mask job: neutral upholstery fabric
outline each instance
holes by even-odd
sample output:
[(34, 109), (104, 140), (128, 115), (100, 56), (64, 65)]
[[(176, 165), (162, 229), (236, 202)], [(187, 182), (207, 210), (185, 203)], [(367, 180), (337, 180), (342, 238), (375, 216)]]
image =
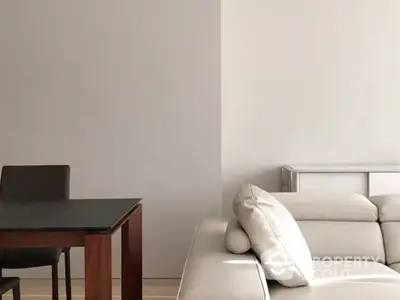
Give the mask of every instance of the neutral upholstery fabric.
[(236, 219), (233, 219), (228, 222), (227, 228), (225, 234), (225, 244), (228, 250), (236, 254), (241, 254), (246, 252), (250, 250), (251, 246), (250, 241), (246, 233)]
[(399, 273), (400, 273), (400, 263), (393, 263), (395, 264), (390, 264), (389, 267), (395, 271)]
[(382, 264), (374, 262), (355, 262), (347, 261), (333, 264), (314, 262), (314, 271), (315, 277), (311, 285), (304, 287), (293, 289), (289, 289), (277, 284), (269, 284), (270, 296), (272, 300), (348, 300), (352, 299), (373, 300), (381, 299), (384, 300), (397, 300), (400, 296), (400, 275), (388, 267)]
[[(222, 249), (224, 244), (224, 235), (220, 233), (218, 238), (217, 231), (223, 231), (227, 222), (219, 220), (208, 221), (200, 226), (188, 258), (182, 280), (179, 300), (201, 300), (206, 299), (217, 300), (261, 300), (268, 296), (273, 300), (346, 300), (351, 299), (374, 300), (398, 300), (400, 296), (400, 196), (373, 196), (370, 202), (361, 196), (344, 196), (334, 201), (331, 195), (320, 198), (311, 198), (302, 194), (272, 193), (274, 197), (281, 202), (295, 218), (302, 234), (316, 260), (312, 262), (313, 279), (308, 286), (289, 288), (271, 279), (269, 274), (264, 273), (258, 260), (253, 256), (251, 251), (245, 254), (236, 255)], [(322, 203), (317, 199), (332, 199)], [(212, 248), (219, 243), (219, 250)], [(269, 208), (275, 208), (267, 201)], [(387, 262), (388, 267), (379, 262)], [(266, 276), (267, 281), (259, 280)]]
[(400, 195), (378, 195), (370, 198), (371, 202), (372, 202), (378, 207), (379, 215), (379, 219), (381, 222), (392, 221), (400, 221)]
[(378, 262), (364, 261), (358, 261), (343, 260), (339, 261), (313, 261), (314, 275), (313, 287), (332, 279), (336, 280), (340, 280), (344, 278), (349, 279), (353, 279), (352, 276), (362, 276), (367, 277), (379, 275), (379, 276), (388, 277), (386, 276), (400, 278), (400, 274), (399, 274), (383, 264)]
[(382, 222), (381, 225), (384, 240), (386, 255), (387, 264), (400, 263), (400, 222)]
[(364, 196), (357, 194), (342, 194), (320, 193), (270, 193), (286, 207), (296, 220), (318, 220), (341, 221), (376, 221), (378, 216), (377, 207)]
[(243, 254), (239, 255), (233, 254), (227, 251), (224, 244), (224, 236), (227, 225), (225, 221), (209, 219), (202, 222), (198, 227), (195, 233), (186, 262), (178, 295), (178, 300), (237, 300), (241, 299), (246, 300), (270, 300), (267, 285), (263, 271), (257, 259), (251, 254)]
[(259, 258), (266, 274), (268, 278), (277, 280), (283, 285), (290, 287), (303, 286), (309, 284), (313, 276), (312, 262), (311, 255), (306, 242), (295, 220), (285, 207), (269, 193), (251, 184), (245, 184), (241, 188), (233, 204), (234, 212), (239, 222), (247, 234), (251, 242), (252, 248)]
[[(346, 222), (324, 221), (297, 221), (299, 226), (307, 243), (313, 257), (317, 257), (321, 258), (328, 257), (337, 257), (359, 259), (357, 258), (368, 259), (375, 261), (385, 262), (385, 252), (381, 230), (377, 222)], [(398, 251), (399, 255), (400, 258), (400, 251)]]

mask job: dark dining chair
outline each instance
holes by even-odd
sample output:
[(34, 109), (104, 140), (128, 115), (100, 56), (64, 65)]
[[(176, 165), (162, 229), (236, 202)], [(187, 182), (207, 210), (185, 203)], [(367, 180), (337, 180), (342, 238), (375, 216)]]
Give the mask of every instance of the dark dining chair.
[(16, 277), (5, 277), (0, 279), (0, 296), (11, 290), (12, 290), (13, 300), (19, 300), (21, 299), (20, 292), (20, 278)]
[[(69, 199), (70, 177), (70, 167), (67, 165), (30, 165), (28, 166), (3, 166), (0, 181), (0, 201), (61, 201)], [(65, 272), (66, 292), (67, 300), (71, 300), (71, 279), (70, 252), (69, 248), (36, 247), (28, 248), (0, 248), (0, 277), (3, 269), (20, 269), (47, 266), (51, 266), (52, 270), (52, 300), (59, 300), (58, 285), (58, 264), (61, 254), (64, 253), (65, 261)]]

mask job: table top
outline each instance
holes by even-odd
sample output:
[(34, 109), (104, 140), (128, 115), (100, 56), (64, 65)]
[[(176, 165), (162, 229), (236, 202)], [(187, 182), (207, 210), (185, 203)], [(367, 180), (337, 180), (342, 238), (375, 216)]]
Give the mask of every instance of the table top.
[(130, 198), (123, 198), (121, 199), (88, 199), (52, 200), (41, 201), (31, 200), (13, 200), (1, 199), (0, 204), (0, 231), (76, 231), (99, 232), (106, 232), (112, 230), (125, 217), (134, 211), (142, 199)]

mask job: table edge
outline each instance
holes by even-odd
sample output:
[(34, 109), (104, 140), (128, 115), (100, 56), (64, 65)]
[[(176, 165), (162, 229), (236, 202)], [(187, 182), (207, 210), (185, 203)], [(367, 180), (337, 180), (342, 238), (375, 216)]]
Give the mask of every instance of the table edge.
[(0, 233), (24, 233), (31, 232), (29, 233), (38, 232), (48, 232), (46, 233), (53, 232), (64, 232), (81, 233), (86, 235), (99, 234), (112, 234), (121, 227), (138, 208), (142, 205), (141, 203), (142, 199), (138, 198), (139, 201), (133, 206), (113, 224), (108, 227), (97, 227), (77, 228), (79, 227), (73, 228), (43, 228), (31, 229), (27, 228), (15, 229), (0, 229)]
[[(98, 234), (112, 234), (120, 228), (122, 227), (122, 226), (131, 216), (133, 214), (139, 209), (140, 209), (142, 205), (140, 201), (134, 206), (124, 215), (112, 226), (109, 228), (104, 232), (98, 232)], [(96, 233), (97, 235), (97, 232)]]

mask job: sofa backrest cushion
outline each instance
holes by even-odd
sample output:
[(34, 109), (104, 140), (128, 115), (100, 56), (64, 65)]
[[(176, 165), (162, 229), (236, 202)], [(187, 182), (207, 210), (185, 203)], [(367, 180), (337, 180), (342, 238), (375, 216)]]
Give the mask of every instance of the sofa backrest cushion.
[(400, 263), (393, 263), (395, 264), (390, 264), (389, 267), (399, 273), (400, 273)]
[(380, 195), (374, 196), (370, 198), (371, 202), (375, 204), (377, 206), (379, 213), (379, 220), (380, 222), (384, 222), (393, 221), (400, 222), (400, 195), (396, 194), (392, 194), (394, 195)]
[(316, 220), (339, 221), (358, 221), (373, 222), (377, 221), (378, 211), (376, 206), (364, 196), (357, 194), (327, 193), (270, 193), (286, 207), (296, 220)]
[(298, 223), (303, 234), (307, 242), (312, 255), (314, 259), (366, 260), (385, 262), (385, 250), (382, 236), (382, 232), (378, 222), (378, 210), (377, 206), (364, 196), (358, 194), (332, 193), (273, 193), (272, 195), (284, 205), (294, 217)]
[(225, 234), (225, 245), (227, 249), (231, 252), (236, 254), (240, 254), (248, 252), (251, 248), (251, 244), (249, 239), (246, 233), (239, 223), (236, 219), (231, 219), (228, 223)]
[[(294, 217), (299, 225), (303, 235), (307, 242), (313, 258), (321, 259), (370, 260), (374, 261), (385, 262), (385, 250), (382, 236), (382, 232), (378, 222), (378, 210), (377, 206), (364, 196), (358, 194), (332, 193), (272, 193), (272, 195), (284, 205)], [(400, 249), (400, 238), (399, 240), (399, 251)]]
[(379, 213), (379, 219), (384, 241), (386, 256), (386, 260), (389, 266), (395, 268), (399, 269), (400, 257), (400, 194), (393, 194), (391, 195), (379, 195), (371, 197), (370, 200), (377, 206)]
[(386, 259), (388, 264), (400, 263), (400, 222), (382, 222), (381, 224), (384, 240), (386, 255)]
[[(355, 260), (364, 261), (370, 261), (385, 262), (385, 253), (382, 235), (380, 227), (377, 222), (358, 222), (318, 221), (297, 221), (298, 224), (307, 242), (314, 260), (328, 260), (351, 261)], [(400, 250), (398, 256), (400, 259)]]
[(313, 268), (311, 255), (306, 242), (295, 220), (286, 208), (277, 200), (267, 192), (251, 184), (245, 184), (241, 189), (233, 203), (234, 212), (239, 222), (247, 234), (251, 242), (252, 248), (260, 260), (264, 269), (265, 273), (269, 275), (269, 279), (275, 279), (283, 285), (290, 287), (309, 285), (313, 277)]

